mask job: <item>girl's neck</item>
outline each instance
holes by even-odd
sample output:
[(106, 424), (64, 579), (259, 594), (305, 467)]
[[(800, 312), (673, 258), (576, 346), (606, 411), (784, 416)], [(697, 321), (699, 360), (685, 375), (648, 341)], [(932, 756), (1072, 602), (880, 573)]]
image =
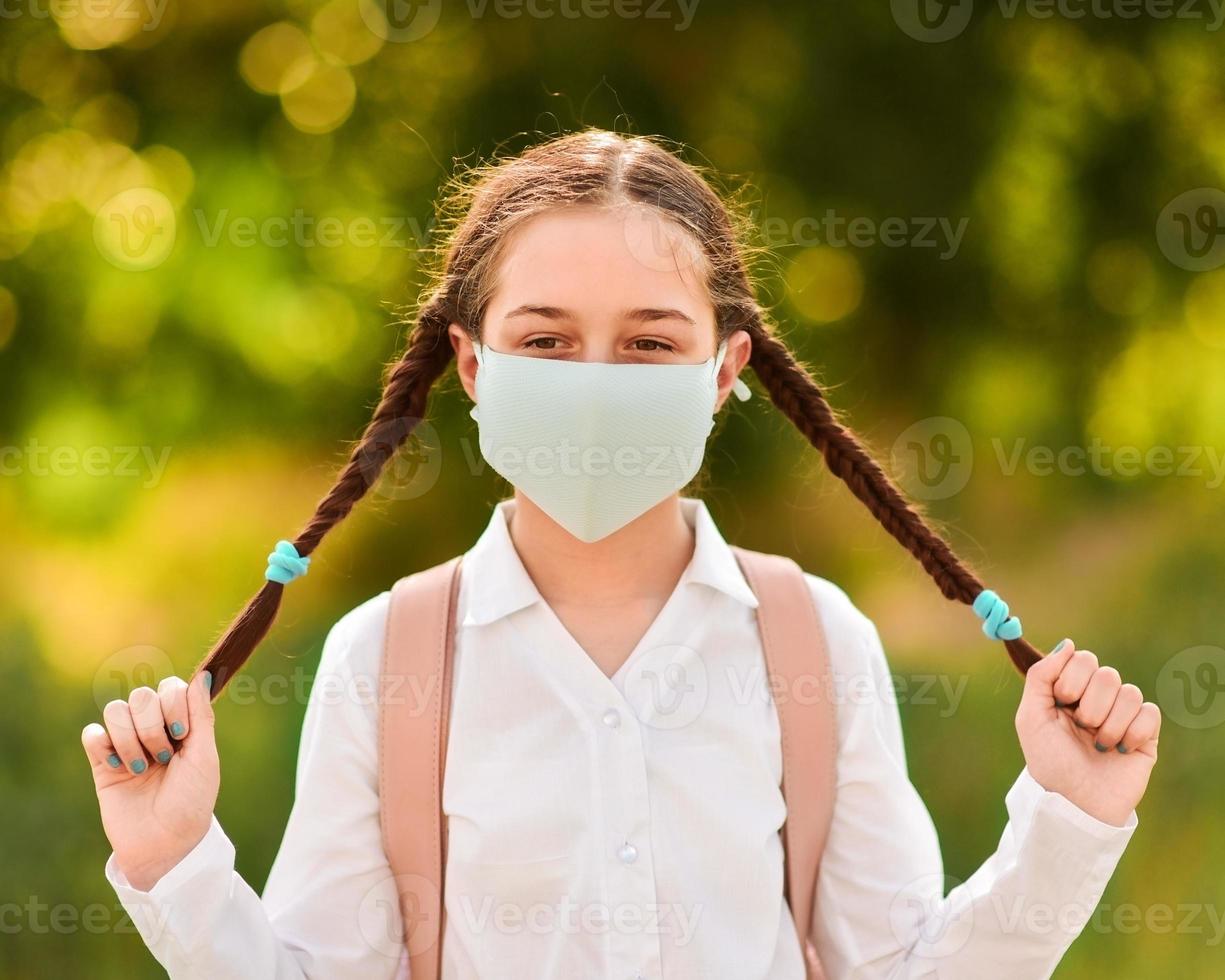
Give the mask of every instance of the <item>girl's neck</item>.
[(669, 596), (694, 553), (694, 533), (682, 511), (679, 494), (672, 495), (624, 527), (599, 541), (586, 544), (572, 536), (517, 489), (509, 525), (510, 535), (520, 559), (545, 601), (551, 606), (615, 607), (638, 600)]

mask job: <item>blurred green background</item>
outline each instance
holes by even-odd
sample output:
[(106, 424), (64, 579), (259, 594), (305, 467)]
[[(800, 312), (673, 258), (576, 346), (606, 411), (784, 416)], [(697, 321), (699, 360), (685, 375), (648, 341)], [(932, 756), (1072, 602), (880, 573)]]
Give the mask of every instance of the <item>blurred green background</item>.
[[(436, 193), (453, 169), (585, 125), (670, 137), (737, 187), (747, 180), (763, 290), (789, 340), (826, 381), (837, 405), (1047, 648), (1067, 634), (1118, 667), (1164, 709), (1163, 751), (1132, 842), (1096, 914), (1055, 975), (1075, 979), (1223, 975), (1225, 671), (1217, 577), (1225, 552), (1220, 506), (1225, 450), (1225, 175), (1225, 43), (1210, 8), (1075, 6), (1083, 17), (1003, 4), (917, 7), (917, 3), (584, 3), (402, 5), (101, 0), (91, 6), (13, 0), (0, 23), (0, 650), (0, 976), (159, 977), (101, 873), (107, 848), (77, 733), (106, 700), (167, 671), (188, 672), (259, 582), (266, 549), (305, 521), (375, 401), (380, 367), (403, 340), (395, 312), (416, 297)], [(842, 585), (879, 627), (898, 679), (912, 774), (939, 827), (949, 876), (965, 879), (992, 850), (1004, 823), (1003, 795), (1022, 764), (1012, 725), (1020, 679), (966, 609), (947, 603), (762, 397), (732, 406), (710, 449), (701, 490), (729, 540), (783, 553)], [(474, 470), (475, 426), (453, 377), (434, 401), (433, 428), (323, 547), (246, 676), (218, 704), (224, 778), (218, 810), (248, 881), (262, 887), (288, 814), (304, 696), (328, 626), (402, 575), (467, 549), (506, 487)]]

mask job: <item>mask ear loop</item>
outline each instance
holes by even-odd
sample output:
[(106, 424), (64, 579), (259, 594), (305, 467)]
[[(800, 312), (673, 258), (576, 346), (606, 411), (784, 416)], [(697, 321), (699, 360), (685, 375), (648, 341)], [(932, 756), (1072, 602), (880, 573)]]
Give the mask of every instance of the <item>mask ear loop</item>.
[[(479, 340), (473, 342), (473, 350), (478, 366), (478, 372), (484, 365), (482, 353), (483, 343)], [(468, 413), (470, 417), (479, 423), (478, 407), (475, 403)]]
[[(733, 384), (732, 393), (742, 402), (750, 399), (752, 394), (751, 390), (738, 375)], [(723, 362), (726, 351), (727, 342), (725, 339), (720, 345), (714, 360), (714, 365), (713, 372), (716, 377)]]

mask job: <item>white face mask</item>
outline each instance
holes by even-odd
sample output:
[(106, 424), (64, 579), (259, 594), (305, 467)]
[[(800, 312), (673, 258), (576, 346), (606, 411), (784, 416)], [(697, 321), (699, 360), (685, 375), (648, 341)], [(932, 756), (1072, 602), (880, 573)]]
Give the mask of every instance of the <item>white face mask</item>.
[[(576, 361), (502, 353), (478, 343), (474, 347), (479, 366), (475, 384), (478, 404), (469, 413), (478, 423), (480, 453), (491, 466), (572, 535), (585, 542), (594, 542), (616, 531), (686, 485), (700, 468), (708, 435), (713, 428), (718, 372), (726, 351), (726, 341), (711, 358), (699, 364), (620, 364)], [(734, 391), (741, 400), (749, 398), (749, 389), (738, 378)]]

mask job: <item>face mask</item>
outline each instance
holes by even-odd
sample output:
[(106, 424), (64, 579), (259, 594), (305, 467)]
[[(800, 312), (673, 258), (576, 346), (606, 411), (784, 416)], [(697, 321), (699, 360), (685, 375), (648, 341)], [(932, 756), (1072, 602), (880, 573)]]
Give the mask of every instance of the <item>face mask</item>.
[[(725, 341), (714, 356), (699, 364), (619, 364), (584, 362), (501, 353), (478, 343), (474, 348), (479, 365), (475, 385), (478, 404), (469, 413), (478, 423), (480, 452), (489, 465), (580, 541), (593, 542), (613, 533), (686, 485), (700, 468), (708, 435), (713, 428), (718, 374), (726, 349)], [(734, 391), (741, 400), (749, 398), (749, 389), (738, 378)]]

